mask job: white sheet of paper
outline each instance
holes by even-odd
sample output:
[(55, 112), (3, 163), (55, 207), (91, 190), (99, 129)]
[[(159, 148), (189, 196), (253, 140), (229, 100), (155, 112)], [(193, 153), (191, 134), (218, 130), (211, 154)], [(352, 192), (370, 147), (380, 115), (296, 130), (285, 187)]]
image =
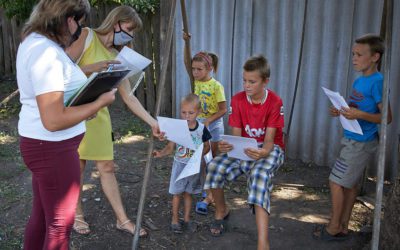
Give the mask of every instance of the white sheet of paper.
[[(350, 108), (349, 107), (344, 98), (337, 92), (332, 91), (324, 87), (322, 87), (322, 88), (324, 92), (328, 97), (335, 108), (339, 110), (343, 107), (348, 108)], [(340, 115), (339, 119), (344, 129), (345, 129), (352, 132), (363, 135), (362, 129), (361, 128), (357, 120), (356, 119), (352, 120), (347, 119), (342, 115)]]
[(204, 144), (202, 143), (196, 150), (195, 152), (186, 165), (176, 180), (177, 181), (187, 177), (193, 175), (200, 173), (201, 160)]
[(247, 148), (253, 148), (257, 149), (258, 147), (256, 139), (252, 138), (248, 138), (237, 136), (225, 135), (221, 135), (222, 140), (223, 140), (233, 145), (233, 149), (232, 150), (228, 152), (228, 156), (231, 157), (243, 160), (249, 161), (253, 161), (255, 160), (251, 158), (246, 155), (244, 151)]
[(186, 120), (163, 117), (157, 116), (157, 118), (161, 132), (165, 132), (165, 136), (166, 136), (168, 140), (176, 143), (196, 151), (196, 147), (194, 143), (190, 134), (189, 128)]
[(125, 67), (132, 71), (126, 76), (129, 77), (139, 72), (144, 70), (152, 61), (149, 59), (140, 54), (126, 46), (124, 46), (115, 59), (121, 62), (121, 64), (117, 65), (114, 66), (117, 68), (121, 67)]

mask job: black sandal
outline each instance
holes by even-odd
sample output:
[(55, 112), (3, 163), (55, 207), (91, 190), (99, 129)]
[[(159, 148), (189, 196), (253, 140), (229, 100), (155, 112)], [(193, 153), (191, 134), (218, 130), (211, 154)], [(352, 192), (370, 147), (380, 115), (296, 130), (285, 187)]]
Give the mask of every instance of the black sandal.
[(171, 222), (170, 226), (170, 230), (177, 234), (181, 234), (183, 232), (182, 227), (180, 223), (176, 224), (172, 224)]
[[(214, 237), (218, 237), (222, 235), (225, 232), (226, 228), (226, 224), (225, 220), (221, 219), (217, 220), (217, 219), (211, 224), (210, 229), (211, 235)], [(214, 232), (212, 231), (213, 229), (215, 231)], [(215, 232), (217, 230), (219, 231)]]

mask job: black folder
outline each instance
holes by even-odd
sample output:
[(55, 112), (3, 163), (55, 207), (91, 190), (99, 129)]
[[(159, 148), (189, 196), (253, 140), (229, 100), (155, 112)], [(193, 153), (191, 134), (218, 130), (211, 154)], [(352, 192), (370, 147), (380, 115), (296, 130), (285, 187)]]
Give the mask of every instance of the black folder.
[(78, 89), (76, 93), (66, 102), (65, 106), (76, 106), (92, 102), (96, 100), (101, 94), (105, 93), (118, 86), (121, 81), (131, 70), (118, 70), (114, 71), (95, 72), (90, 76), (82, 87)]

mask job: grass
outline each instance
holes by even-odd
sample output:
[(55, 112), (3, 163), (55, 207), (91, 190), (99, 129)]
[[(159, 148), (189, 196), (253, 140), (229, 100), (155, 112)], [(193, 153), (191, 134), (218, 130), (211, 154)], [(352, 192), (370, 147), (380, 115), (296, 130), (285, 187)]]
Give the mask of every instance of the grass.
[[(21, 106), (19, 102), (19, 95), (18, 95), (16, 96), (15, 96), (4, 105), (0, 105), (0, 119), (7, 119), (18, 114), (20, 110)], [(13, 80), (9, 81), (0, 81), (0, 102), (9, 95), (14, 92), (17, 88), (16, 82)]]
[(149, 126), (144, 122), (138, 118), (133, 116), (134, 115), (129, 114), (126, 118), (122, 118), (118, 120), (118, 125), (113, 125), (113, 129), (115, 138), (116, 139), (116, 143), (121, 143), (123, 138), (129, 137), (135, 135), (140, 135), (144, 136), (148, 138), (150, 136), (151, 130)]
[(0, 249), (5, 250), (7, 250), (22, 249), (23, 245), (23, 235), (17, 232), (16, 233), (15, 227), (11, 226), (3, 227), (2, 225), (0, 228)]

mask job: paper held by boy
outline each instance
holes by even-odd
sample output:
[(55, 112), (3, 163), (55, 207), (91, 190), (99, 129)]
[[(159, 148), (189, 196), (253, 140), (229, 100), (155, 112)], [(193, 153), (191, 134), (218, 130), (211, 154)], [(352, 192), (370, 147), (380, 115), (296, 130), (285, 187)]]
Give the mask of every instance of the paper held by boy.
[(233, 145), (233, 149), (232, 150), (228, 152), (228, 156), (234, 158), (247, 161), (253, 161), (255, 160), (251, 158), (245, 154), (245, 149), (248, 148), (252, 148), (257, 149), (258, 147), (257, 141), (253, 138), (249, 138), (238, 136), (225, 135), (221, 135), (222, 140), (223, 140)]
[(195, 152), (189, 161), (176, 180), (177, 181), (186, 177), (196, 174), (200, 173), (201, 159), (204, 145), (202, 144), (197, 148), (191, 137), (187, 121), (186, 120), (163, 117), (157, 116), (158, 124), (159, 122), (160, 131), (164, 132), (167, 139), (168, 140), (186, 147), (190, 149), (195, 150)]
[[(340, 93), (332, 91), (324, 87), (321, 87), (326, 95), (327, 95), (329, 99), (335, 108), (339, 110), (343, 108), (341, 107), (349, 108), (349, 107), (345, 100), (340, 94)], [(352, 120), (346, 119), (341, 113), (339, 117), (339, 118), (343, 128), (347, 130), (358, 134), (363, 135), (362, 129), (361, 128), (357, 120), (356, 119)]]

